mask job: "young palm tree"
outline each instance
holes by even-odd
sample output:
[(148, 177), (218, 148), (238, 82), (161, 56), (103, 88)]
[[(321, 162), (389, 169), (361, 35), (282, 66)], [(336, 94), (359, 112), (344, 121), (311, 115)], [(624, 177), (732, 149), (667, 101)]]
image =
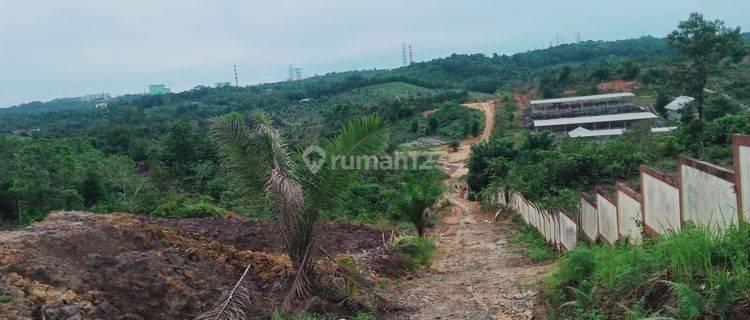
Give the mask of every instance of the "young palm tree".
[(430, 218), (430, 209), (440, 198), (444, 192), (444, 187), (441, 183), (442, 173), (435, 169), (419, 172), (407, 176), (403, 194), (400, 200), (399, 206), (401, 210), (415, 226), (419, 237), (424, 237)]
[(250, 205), (259, 210), (269, 210), (277, 214), (277, 222), (289, 256), (297, 273), (294, 283), (282, 306), (282, 310), (287, 313), (291, 302), (309, 293), (313, 264), (313, 239), (315, 224), (321, 212), (329, 211), (337, 205), (341, 194), (346, 191), (352, 178), (356, 171), (333, 167), (332, 158), (335, 154), (347, 159), (351, 155), (369, 155), (383, 153), (386, 140), (386, 125), (376, 116), (363, 117), (348, 124), (337, 137), (324, 143), (322, 158), (317, 160), (320, 165), (319, 170), (312, 170), (302, 165), (305, 155), (298, 153), (293, 155), (286, 142), (265, 113), (257, 109), (251, 113), (255, 126), (251, 129), (235, 119), (218, 119), (213, 133), (220, 145), (220, 154), (229, 165), (250, 198)]

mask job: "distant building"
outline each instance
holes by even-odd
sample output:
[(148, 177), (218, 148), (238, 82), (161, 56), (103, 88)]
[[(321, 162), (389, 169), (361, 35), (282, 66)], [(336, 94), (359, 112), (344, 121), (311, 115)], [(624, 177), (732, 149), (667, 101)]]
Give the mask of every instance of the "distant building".
[(218, 82), (213, 85), (217, 88), (227, 87), (231, 86), (230, 82)]
[(171, 93), (171, 91), (166, 85), (162, 84), (153, 84), (148, 86), (148, 93), (151, 94), (160, 94)]
[(629, 127), (635, 123), (648, 120), (657, 119), (658, 116), (650, 112), (636, 112), (632, 113), (623, 113), (603, 115), (587, 116), (549, 119), (533, 120), (534, 130), (539, 131), (548, 130), (552, 132), (559, 133), (568, 132), (580, 128), (591, 130), (614, 129), (621, 129)]
[(633, 93), (626, 92), (622, 93), (614, 93), (594, 95), (558, 98), (552, 99), (534, 100), (530, 101), (530, 106), (534, 112), (569, 110), (589, 108), (605, 108), (609, 107), (633, 105), (635, 96)]
[(667, 118), (674, 120), (679, 120), (681, 116), (681, 110), (687, 106), (691, 105), (695, 99), (691, 97), (687, 96), (679, 96), (672, 101), (664, 107), (667, 113)]
[(624, 134), (624, 129), (613, 129), (591, 130), (580, 127), (577, 128), (567, 133), (569, 137), (578, 138), (576, 137), (585, 138), (596, 138), (603, 137), (618, 136)]
[[(569, 137), (576, 138), (590, 138), (595, 139), (612, 137), (622, 135), (628, 129), (617, 128), (619, 129), (609, 129), (591, 130), (579, 127), (567, 133)], [(652, 133), (665, 133), (677, 129), (677, 127), (657, 127), (649, 129)]]
[(107, 103), (99, 103), (95, 105), (95, 108), (98, 109), (105, 109), (109, 106), (108, 105)]
[(537, 131), (548, 131), (560, 135), (566, 135), (570, 137), (592, 138), (596, 139), (622, 135), (627, 129), (636, 123), (658, 119), (657, 115), (651, 112), (645, 107), (639, 106), (635, 100), (636, 96), (628, 92), (583, 96), (563, 97), (559, 98), (535, 100), (530, 101), (529, 106), (524, 112), (524, 120), (527, 127)]
[(109, 93), (100, 93), (98, 94), (89, 94), (78, 98), (79, 100), (89, 102), (98, 101), (102, 101), (106, 100), (111, 99), (111, 94)]

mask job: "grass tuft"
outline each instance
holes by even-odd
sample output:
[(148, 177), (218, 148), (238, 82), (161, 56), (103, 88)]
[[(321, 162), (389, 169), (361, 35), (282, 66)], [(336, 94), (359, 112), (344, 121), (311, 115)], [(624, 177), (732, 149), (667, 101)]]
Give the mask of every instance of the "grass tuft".
[(423, 238), (411, 235), (402, 235), (393, 238), (388, 244), (389, 247), (402, 265), (405, 267), (412, 269), (429, 266), (431, 260), (434, 253), (437, 248), (435, 241), (429, 238)]
[(687, 223), (680, 232), (672, 232), (652, 240), (648, 240), (641, 246), (618, 244), (614, 246), (590, 246), (582, 243), (561, 257), (554, 272), (544, 280), (543, 298), (552, 308), (551, 313), (559, 318), (576, 318), (583, 314), (603, 316), (609, 318), (642, 319), (664, 319), (668, 317), (679, 319), (723, 319), (750, 312), (750, 284), (748, 256), (750, 245), (750, 229), (747, 225), (733, 226), (718, 232), (709, 228)]

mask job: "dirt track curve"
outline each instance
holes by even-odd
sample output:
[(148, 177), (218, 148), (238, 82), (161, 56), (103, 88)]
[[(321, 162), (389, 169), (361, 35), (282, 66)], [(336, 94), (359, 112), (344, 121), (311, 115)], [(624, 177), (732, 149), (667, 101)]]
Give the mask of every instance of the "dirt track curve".
[[(537, 280), (552, 267), (548, 264), (540, 265), (532, 263), (523, 253), (521, 246), (508, 244), (506, 238), (518, 232), (510, 221), (493, 222), (494, 212), (482, 212), (478, 202), (466, 200), (460, 188), (451, 195), (451, 209), (428, 234), (438, 240), (438, 248), (431, 268), (421, 277), (396, 284), (392, 290), (394, 300), (401, 304), (401, 309), (387, 316), (388, 319), (533, 319)], [(452, 178), (444, 182), (454, 186), (460, 177), (466, 174), (465, 163), (469, 157), (471, 144), (489, 138), (494, 122), (495, 100), (483, 103), (470, 103), (467, 107), (483, 110), (486, 116), (485, 129), (481, 136), (461, 141), (461, 151), (448, 154), (446, 167)]]

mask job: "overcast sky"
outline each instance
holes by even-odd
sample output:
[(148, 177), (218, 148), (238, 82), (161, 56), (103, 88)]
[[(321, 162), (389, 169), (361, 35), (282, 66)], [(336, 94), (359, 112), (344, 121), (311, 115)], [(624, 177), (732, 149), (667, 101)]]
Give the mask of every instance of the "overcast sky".
[(198, 85), (233, 80), (232, 64), (238, 65), (240, 85), (285, 80), (289, 64), (299, 67), (306, 76), (334, 71), (398, 67), (401, 63), (401, 41), (413, 43), (415, 61), (422, 61), (457, 53), (509, 54), (547, 46), (559, 34), (565, 42), (574, 41), (579, 31), (582, 39), (624, 39), (646, 34), (664, 36), (693, 11), (700, 11), (709, 18), (725, 20), (728, 25), (750, 30), (750, 1), (639, 0), (619, 1), (588, 0), (544, 1), (525, 0), (511, 1), (457, 1), (387, 0), (371, 1), (353, 0), (193, 1), (139, 0), (117, 1), (90, 0), (42, 1), (0, 0), (0, 106), (4, 107), (23, 102), (103, 92), (118, 94), (143, 92), (148, 83), (167, 83), (177, 92)]

